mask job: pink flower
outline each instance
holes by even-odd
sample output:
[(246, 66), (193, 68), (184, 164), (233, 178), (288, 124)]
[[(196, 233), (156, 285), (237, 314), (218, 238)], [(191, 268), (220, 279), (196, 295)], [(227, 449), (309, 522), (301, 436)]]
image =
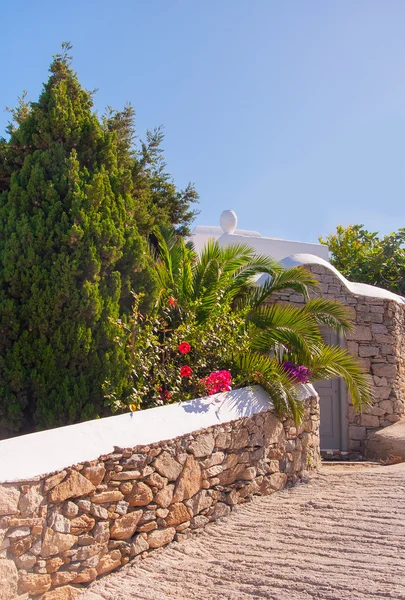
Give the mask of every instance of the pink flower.
[(205, 387), (209, 396), (219, 392), (225, 392), (231, 390), (231, 375), (230, 371), (226, 370), (221, 370), (219, 371), (213, 372), (209, 375), (201, 380), (201, 382)]
[(188, 365), (185, 365), (181, 367), (180, 372), (180, 376), (183, 377), (190, 377), (193, 371), (192, 370)]
[(168, 303), (172, 306), (175, 306), (176, 302), (176, 301), (173, 297), (169, 297), (168, 299)]
[(189, 351), (190, 353), (191, 348), (190, 344), (186, 342), (181, 342), (178, 347), (178, 351), (182, 354), (187, 354)]

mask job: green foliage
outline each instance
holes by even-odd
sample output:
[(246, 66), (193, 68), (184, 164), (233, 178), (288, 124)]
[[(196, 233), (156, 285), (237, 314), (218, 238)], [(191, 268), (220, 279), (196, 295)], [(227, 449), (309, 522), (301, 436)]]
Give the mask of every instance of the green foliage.
[(161, 133), (151, 134), (139, 152), (134, 147), (134, 113), (130, 106), (119, 112), (111, 111), (101, 122), (93, 110), (92, 94), (82, 88), (70, 64), (70, 46), (66, 42), (50, 66), (50, 76), (37, 102), (27, 103), (24, 94), (17, 108), (11, 112), (14, 121), (8, 127), (9, 139), (0, 139), (0, 424), (11, 431), (27, 431), (72, 423), (106, 414), (104, 381), (108, 380), (118, 396), (127, 395), (130, 384), (126, 348), (115, 343), (116, 331), (115, 321), (130, 311), (132, 303), (131, 289), (144, 293), (144, 307), (152, 301), (154, 285), (150, 275), (150, 258), (146, 242), (141, 233), (149, 233), (157, 222), (186, 231), (193, 215), (189, 204), (197, 199), (195, 191), (179, 192), (165, 171), (160, 149)]
[(162, 147), (164, 136), (161, 126), (146, 133), (146, 141), (141, 143), (138, 149), (135, 144), (136, 137), (135, 130), (135, 111), (129, 103), (122, 111), (117, 111), (109, 107), (103, 117), (103, 129), (110, 134), (112, 142), (116, 149), (118, 166), (119, 170), (125, 175), (122, 180), (123, 189), (132, 195), (134, 213), (136, 217), (139, 230), (144, 235), (149, 236), (155, 227), (167, 227), (174, 230), (178, 235), (184, 236), (190, 234), (190, 224), (199, 211), (195, 210), (192, 205), (198, 202), (199, 197), (193, 185), (189, 183), (185, 190), (179, 190), (166, 170)]
[[(294, 381), (283, 366), (284, 361), (307, 366), (312, 372), (311, 380), (324, 379), (340, 376), (346, 381), (356, 407), (360, 408), (369, 402), (370, 391), (368, 382), (354, 358), (342, 349), (330, 348), (323, 343), (320, 326), (327, 326), (341, 333), (351, 330), (351, 323), (347, 310), (340, 303), (319, 299), (310, 300), (301, 307), (272, 303), (263, 305), (275, 291), (291, 287), (308, 297), (308, 288), (316, 288), (316, 280), (303, 268), (286, 269), (271, 259), (256, 255), (251, 248), (241, 245), (222, 248), (215, 242), (209, 242), (199, 256), (184, 241), (157, 231), (158, 250), (154, 255), (154, 271), (157, 294), (156, 308), (152, 315), (144, 317), (140, 315), (137, 301), (132, 319), (128, 322), (118, 322), (118, 342), (130, 349), (133, 389), (126, 402), (138, 408), (194, 397), (204, 393), (200, 380), (213, 371), (228, 369), (232, 374), (234, 387), (260, 383), (269, 394), (279, 415), (292, 415), (298, 422), (303, 414)], [(193, 375), (185, 381), (178, 373), (184, 363), (192, 365)], [(185, 357), (178, 352), (178, 344), (185, 341), (191, 345), (190, 353)], [(268, 278), (263, 285), (254, 285), (259, 274), (267, 274)], [(110, 400), (118, 409), (123, 407), (112, 392)]]
[[(242, 382), (234, 357), (244, 348), (248, 348), (248, 337), (245, 329), (243, 316), (232, 311), (229, 306), (222, 304), (214, 321), (197, 322), (195, 310), (182, 311), (177, 302), (173, 306), (169, 302), (155, 315), (145, 315), (140, 312), (139, 307), (140, 298), (135, 296), (134, 309), (130, 319), (116, 321), (117, 333), (116, 341), (122, 347), (126, 347), (130, 355), (130, 363), (132, 379), (132, 387), (124, 400), (116, 394), (111, 382), (105, 382), (108, 402), (114, 411), (130, 408), (134, 410), (195, 398), (206, 394), (206, 389), (201, 380), (212, 372), (223, 369), (232, 371), (234, 385)], [(193, 370), (188, 377), (181, 377), (181, 368), (186, 365)], [(190, 351), (183, 354), (179, 351), (179, 345), (185, 342), (190, 345)]]
[(387, 289), (400, 295), (405, 295), (405, 229), (401, 228), (396, 232), (380, 237), (377, 232), (370, 232), (364, 229), (362, 225), (351, 225), (345, 228), (339, 225), (336, 229), (336, 233), (330, 235), (325, 238), (319, 238), (320, 242), (328, 245), (331, 253), (331, 263), (346, 277), (352, 281), (365, 283)]

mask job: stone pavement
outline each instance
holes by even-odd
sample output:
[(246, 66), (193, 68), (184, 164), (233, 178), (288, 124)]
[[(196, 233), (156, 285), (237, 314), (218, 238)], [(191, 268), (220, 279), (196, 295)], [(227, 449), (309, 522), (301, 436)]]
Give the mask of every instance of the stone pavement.
[(266, 497), (257, 497), (251, 502), (240, 506), (225, 520), (208, 526), (203, 533), (151, 554), (144, 560), (137, 560), (120, 571), (93, 583), (79, 600), (237, 600), (258, 599), (281, 600), (343, 600), (386, 599), (405, 600), (405, 463), (391, 466), (359, 469), (338, 466), (322, 468), (320, 474), (307, 482)]

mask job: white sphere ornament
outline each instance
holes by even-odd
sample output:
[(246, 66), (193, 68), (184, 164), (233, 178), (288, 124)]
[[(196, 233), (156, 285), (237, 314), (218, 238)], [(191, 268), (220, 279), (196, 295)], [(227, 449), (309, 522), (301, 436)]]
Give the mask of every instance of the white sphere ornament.
[(224, 210), (220, 217), (220, 225), (224, 233), (233, 234), (237, 226), (237, 221), (238, 221), (236, 213), (232, 210)]

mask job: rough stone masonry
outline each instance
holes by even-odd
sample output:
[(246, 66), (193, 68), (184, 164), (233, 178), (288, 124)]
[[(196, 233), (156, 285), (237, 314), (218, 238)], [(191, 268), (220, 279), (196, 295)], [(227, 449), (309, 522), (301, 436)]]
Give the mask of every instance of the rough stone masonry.
[[(321, 295), (322, 298), (340, 301), (349, 309), (354, 321), (354, 330), (347, 335), (347, 350), (360, 361), (363, 372), (369, 375), (373, 399), (372, 405), (366, 408), (360, 413), (356, 413), (349, 397), (347, 406), (349, 451), (373, 458), (378, 456), (378, 447), (368, 448), (367, 441), (373, 433), (398, 421), (405, 416), (405, 305), (390, 299), (376, 298), (354, 294), (347, 288), (342, 280), (338, 278), (330, 268), (316, 264), (304, 265), (320, 282), (320, 292), (312, 296)], [(299, 305), (304, 302), (304, 297), (293, 291), (286, 291), (278, 295), (280, 301), (293, 303)]]
[(132, 560), (202, 528), (208, 523), (228, 514), (234, 505), (249, 500), (253, 495), (269, 494), (295, 481), (306, 471), (319, 466), (319, 405), (317, 396), (305, 399), (305, 420), (298, 429), (292, 420), (279, 421), (272, 410), (206, 429), (171, 440), (133, 448), (116, 448), (114, 453), (31, 480), (0, 485), (0, 599), (73, 600), (86, 584)]

